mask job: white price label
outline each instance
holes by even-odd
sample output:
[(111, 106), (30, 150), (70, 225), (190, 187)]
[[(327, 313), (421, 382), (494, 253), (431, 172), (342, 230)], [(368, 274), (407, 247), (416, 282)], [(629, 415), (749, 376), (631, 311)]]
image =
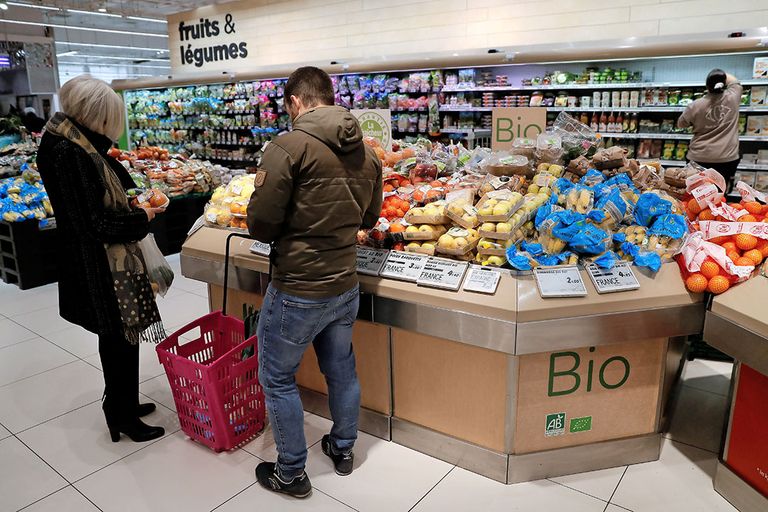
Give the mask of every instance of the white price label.
[(563, 297), (581, 297), (587, 295), (587, 290), (577, 266), (570, 266), (568, 267), (534, 269), (534, 274), (540, 295), (544, 298)]
[(391, 251), (383, 268), (380, 274), (382, 277), (408, 281), (411, 282), (416, 282), (425, 266), (428, 256), (415, 253), (409, 253), (398, 251)]
[(600, 294), (633, 290), (640, 288), (640, 284), (629, 265), (625, 262), (621, 262), (610, 269), (603, 269), (594, 264), (588, 265), (587, 270), (596, 289)]
[(463, 288), (466, 291), (489, 294), (495, 294), (501, 277), (501, 272), (485, 267), (474, 266), (469, 269)]
[(271, 254), (271, 249), (270, 245), (259, 241), (255, 241), (250, 247), (250, 252), (267, 257)]
[(389, 251), (376, 249), (365, 247), (357, 247), (357, 272), (362, 274), (378, 276), (382, 269), (389, 253)]
[(461, 283), (468, 267), (468, 263), (439, 258), (430, 257), (425, 264), (423, 269), (417, 280), (417, 284), (421, 286), (427, 286), (456, 291), (460, 288)]

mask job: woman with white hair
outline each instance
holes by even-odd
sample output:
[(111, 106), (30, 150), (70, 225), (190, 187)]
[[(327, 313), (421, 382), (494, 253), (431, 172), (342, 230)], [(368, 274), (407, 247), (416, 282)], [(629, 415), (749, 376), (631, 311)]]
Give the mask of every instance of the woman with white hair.
[(59, 94), (63, 112), (56, 113), (47, 124), (38, 152), (38, 167), (56, 215), (59, 240), (59, 308), (61, 317), (99, 335), (99, 349), (105, 380), (104, 412), (112, 441), (118, 442), (122, 433), (138, 443), (164, 436), (164, 428), (145, 425), (139, 418), (154, 411), (155, 404), (139, 404), (139, 341), (161, 341), (165, 334), (137, 242), (149, 234), (149, 223), (159, 210), (131, 208), (125, 190), (136, 187), (126, 169), (106, 153), (124, 131), (125, 111), (121, 98), (104, 82), (86, 74), (65, 83)]

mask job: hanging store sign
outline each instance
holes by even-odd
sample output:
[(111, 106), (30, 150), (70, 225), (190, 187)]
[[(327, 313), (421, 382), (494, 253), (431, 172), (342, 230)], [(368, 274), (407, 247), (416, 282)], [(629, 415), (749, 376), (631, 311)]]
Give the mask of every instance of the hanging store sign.
[(173, 73), (227, 72), (244, 69), (248, 63), (248, 59), (254, 50), (249, 46), (251, 35), (257, 33), (258, 18), (248, 18), (247, 1), (221, 5), (211, 6), (169, 16), (168, 21), (170, 58)]
[(536, 107), (520, 107), (516, 108), (494, 108), (492, 112), (492, 150), (497, 151), (511, 148), (514, 140), (520, 138), (536, 139), (539, 134), (544, 132), (546, 128), (546, 108)]
[(354, 109), (350, 111), (357, 119), (361, 127), (364, 136), (376, 139), (385, 150), (391, 150), (392, 136), (391, 110), (387, 109)]

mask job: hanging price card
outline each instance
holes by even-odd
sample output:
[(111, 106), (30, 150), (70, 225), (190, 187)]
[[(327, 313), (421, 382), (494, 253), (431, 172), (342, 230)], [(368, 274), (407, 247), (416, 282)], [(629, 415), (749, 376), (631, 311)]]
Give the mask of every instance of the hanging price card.
[(610, 269), (604, 269), (592, 264), (587, 266), (587, 270), (596, 289), (600, 294), (626, 291), (633, 290), (640, 288), (640, 284), (629, 265), (625, 262), (621, 262)]
[(250, 247), (250, 252), (267, 257), (271, 254), (271, 249), (270, 245), (259, 241), (255, 241)]
[(568, 267), (534, 269), (534, 274), (540, 295), (544, 298), (561, 297), (579, 297), (587, 295), (587, 291), (577, 266), (570, 266)]
[(380, 274), (383, 277), (407, 281), (412, 282), (416, 282), (425, 266), (428, 256), (415, 253), (410, 253), (398, 251), (391, 251), (384, 265)]
[(486, 267), (472, 266), (469, 270), (466, 277), (463, 288), (466, 291), (489, 294), (495, 294), (501, 277), (501, 272)]
[(389, 253), (389, 251), (376, 249), (365, 247), (357, 247), (357, 272), (362, 274), (378, 276), (382, 269)]
[(457, 291), (460, 286), (468, 267), (468, 262), (461, 262), (439, 258), (429, 257), (420, 275), (417, 280), (417, 284), (421, 286), (426, 286)]

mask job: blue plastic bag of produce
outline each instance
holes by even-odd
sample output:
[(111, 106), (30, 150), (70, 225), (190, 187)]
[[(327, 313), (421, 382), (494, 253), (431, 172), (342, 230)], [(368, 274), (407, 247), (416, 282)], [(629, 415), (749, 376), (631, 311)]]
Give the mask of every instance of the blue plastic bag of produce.
[(579, 231), (573, 236), (569, 242), (569, 246), (574, 252), (584, 254), (601, 254), (607, 250), (611, 240), (609, 233), (600, 229), (593, 224), (583, 223)]
[(687, 232), (687, 227), (685, 219), (682, 215), (674, 214), (665, 214), (656, 218), (649, 230), (649, 235), (667, 236), (674, 239), (681, 239)]
[(651, 271), (656, 272), (661, 268), (661, 257), (657, 254), (653, 252), (646, 252), (636, 245), (627, 242), (621, 243), (621, 250), (632, 258), (634, 264), (641, 267), (648, 267)]
[(579, 183), (588, 187), (592, 187), (605, 181), (604, 175), (599, 171), (595, 169), (591, 169), (580, 179)]
[(506, 250), (506, 254), (507, 260), (511, 267), (517, 270), (532, 270), (533, 266), (531, 259), (526, 255), (519, 252), (515, 246), (511, 246)]
[(638, 200), (634, 212), (634, 218), (638, 225), (649, 227), (656, 217), (663, 215), (672, 213), (673, 207), (671, 202), (658, 196), (657, 194), (648, 192), (641, 195)]

